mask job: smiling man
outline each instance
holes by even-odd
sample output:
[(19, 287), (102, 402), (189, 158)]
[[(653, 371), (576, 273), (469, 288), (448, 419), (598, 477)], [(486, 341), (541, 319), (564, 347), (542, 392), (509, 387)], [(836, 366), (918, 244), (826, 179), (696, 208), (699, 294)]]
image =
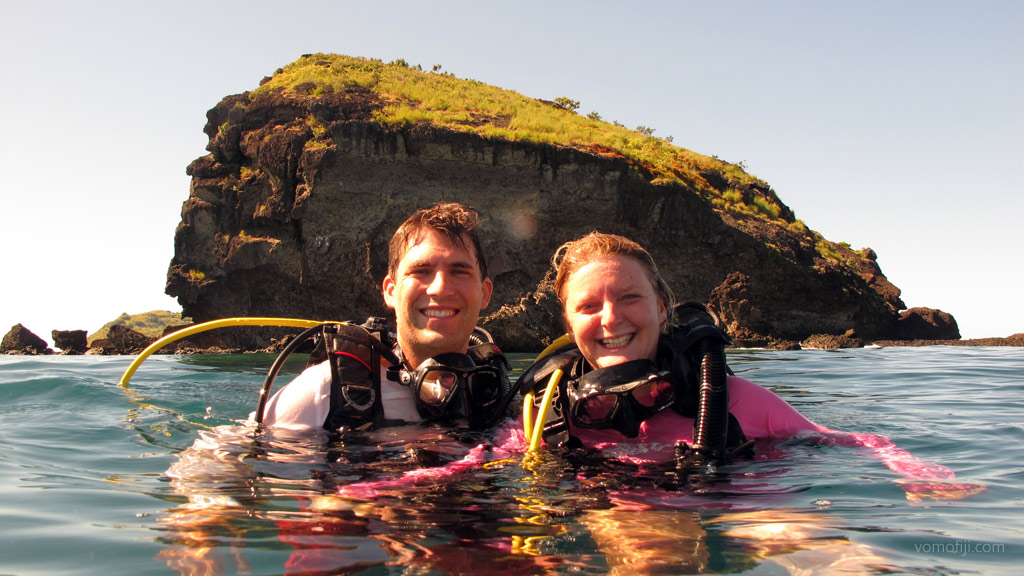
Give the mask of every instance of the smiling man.
[(478, 220), (476, 213), (458, 204), (440, 204), (431, 209), (421, 210), (405, 221), (392, 238), (389, 248), (389, 271), (383, 283), (383, 294), (386, 305), (395, 311), (398, 344), (405, 357), (406, 363), (414, 367), (431, 357), (447, 352), (465, 352), (481, 311), (488, 305), (493, 288), (492, 281), (487, 276), (487, 268), (477, 232)]
[(466, 421), (476, 428), (492, 425), (499, 419), (510, 394), (506, 360), (488, 334), (476, 326), (481, 310), (487, 307), (493, 289), (478, 234), (479, 214), (460, 203), (443, 203), (416, 212), (401, 225), (390, 240), (388, 271), (382, 285), (384, 303), (396, 313), (395, 342), (382, 342), (380, 336), (355, 326), (341, 326), (328, 348), (328, 360), (312, 365), (269, 400), (263, 415), (263, 424), (291, 429), (324, 428), (333, 431), (346, 427), (366, 429), (425, 420)]

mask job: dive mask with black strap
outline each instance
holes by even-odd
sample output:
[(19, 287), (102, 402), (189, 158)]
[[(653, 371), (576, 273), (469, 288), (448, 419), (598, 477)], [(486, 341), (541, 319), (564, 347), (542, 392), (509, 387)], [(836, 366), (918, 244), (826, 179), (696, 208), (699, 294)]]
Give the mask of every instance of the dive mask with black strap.
[(503, 404), (503, 378), (499, 368), (488, 364), (477, 365), (469, 355), (458, 353), (445, 353), (426, 360), (414, 370), (399, 369), (396, 376), (391, 368), (388, 377), (412, 388), (417, 409), (424, 418), (432, 420), (444, 420), (466, 418), (473, 427), (491, 421)]
[(569, 382), (568, 389), (571, 424), (580, 428), (599, 429), (614, 429), (631, 438), (638, 436), (641, 422), (673, 404), (675, 397), (675, 384), (668, 371), (659, 371), (652, 360), (644, 359), (626, 362), (613, 366), (586, 372), (580, 377)]

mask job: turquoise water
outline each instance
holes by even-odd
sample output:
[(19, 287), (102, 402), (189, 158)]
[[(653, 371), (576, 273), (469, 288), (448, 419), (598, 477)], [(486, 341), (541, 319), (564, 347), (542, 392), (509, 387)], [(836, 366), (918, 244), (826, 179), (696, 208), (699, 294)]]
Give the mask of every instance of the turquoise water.
[(0, 357), (0, 574), (604, 574), (761, 573), (968, 574), (1017, 574), (1024, 555), (1024, 349), (931, 347), (782, 352), (748, 351), (730, 353), (730, 363), (738, 374), (774, 390), (811, 419), (832, 429), (883, 435), (921, 460), (948, 467), (957, 475), (938, 499), (913, 500), (896, 474), (867, 450), (808, 437), (757, 443), (757, 458), (736, 462), (703, 476), (673, 476), (670, 469), (643, 470), (579, 460), (552, 450), (533, 460), (488, 456), (491, 462), (446, 479), (389, 488), (367, 498), (338, 498), (336, 488), (358, 482), (392, 479), (409, 470), (454, 461), (482, 440), (416, 427), (331, 444), (321, 435), (258, 434), (238, 424), (255, 407), (256, 393), (273, 358), (265, 355), (150, 357), (125, 389), (116, 384), (131, 357)]

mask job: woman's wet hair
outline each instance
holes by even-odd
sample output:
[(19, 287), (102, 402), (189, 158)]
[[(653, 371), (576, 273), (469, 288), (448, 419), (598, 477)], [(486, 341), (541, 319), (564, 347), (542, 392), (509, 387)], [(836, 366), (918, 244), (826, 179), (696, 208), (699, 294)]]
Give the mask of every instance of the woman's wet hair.
[(396, 230), (389, 244), (388, 275), (395, 277), (400, 262), (408, 250), (411, 240), (419, 241), (423, 233), (429, 229), (439, 232), (447, 238), (454, 247), (465, 248), (467, 237), (473, 247), (482, 279), (486, 279), (488, 275), (487, 263), (481, 244), (478, 232), (480, 221), (479, 215), (475, 210), (460, 203), (438, 203), (431, 207), (418, 210), (413, 214)]
[(575, 240), (567, 242), (558, 248), (552, 258), (551, 264), (556, 271), (555, 286), (556, 294), (564, 310), (566, 300), (565, 287), (572, 275), (583, 266), (599, 259), (616, 256), (626, 256), (634, 259), (644, 268), (655, 292), (662, 300), (667, 310), (671, 313), (675, 306), (675, 298), (671, 289), (661, 275), (650, 253), (639, 244), (622, 236), (594, 231)]

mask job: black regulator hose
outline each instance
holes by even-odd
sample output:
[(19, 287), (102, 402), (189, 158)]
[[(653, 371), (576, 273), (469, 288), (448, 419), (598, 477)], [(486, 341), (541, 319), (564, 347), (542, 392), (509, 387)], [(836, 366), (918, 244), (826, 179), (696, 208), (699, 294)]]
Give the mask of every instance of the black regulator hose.
[(697, 343), (698, 357), (700, 364), (700, 380), (698, 412), (694, 424), (692, 453), (706, 462), (718, 461), (724, 458), (727, 452), (727, 444), (729, 420), (729, 401), (726, 359), (722, 343), (710, 338), (704, 338)]
[(271, 366), (260, 391), (258, 404), (255, 417), (255, 421), (259, 424), (263, 423), (265, 407), (269, 399), (271, 389), (274, 381), (290, 355), (309, 338), (315, 335), (323, 329), (323, 325), (318, 325), (309, 328), (303, 331), (287, 344), (285, 348), (281, 351)]

